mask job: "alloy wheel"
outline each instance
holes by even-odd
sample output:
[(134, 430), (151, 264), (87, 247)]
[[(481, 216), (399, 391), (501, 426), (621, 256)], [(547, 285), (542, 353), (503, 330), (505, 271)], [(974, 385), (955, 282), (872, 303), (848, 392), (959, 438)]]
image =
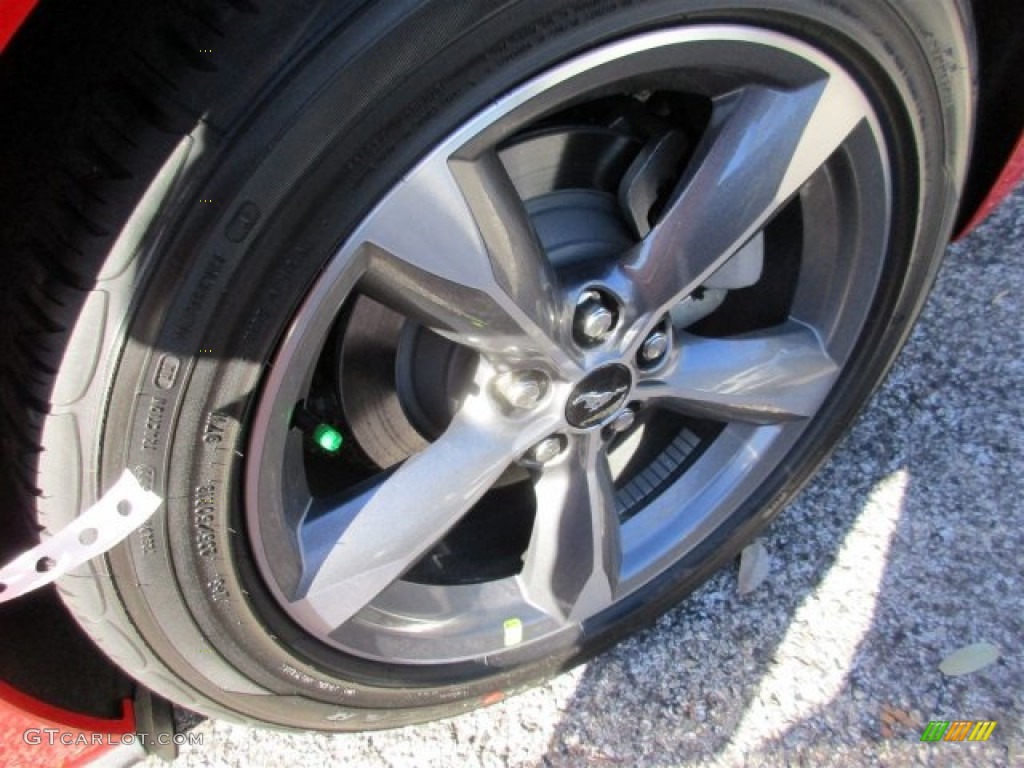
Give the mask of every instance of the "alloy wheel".
[[(501, 98), (442, 142), (381, 199), (330, 261), (300, 306), (269, 369), (251, 428), (245, 486), (248, 532), (264, 583), (293, 622), (331, 647), (370, 660), (421, 666), (497, 657), (538, 658), (575, 642), (589, 621), (643, 587), (704, 540), (777, 468), (810, 425), (842, 375), (871, 310), (886, 253), (891, 205), (885, 142), (872, 106), (854, 79), (823, 52), (780, 33), (743, 26), (707, 25), (637, 35), (566, 61)], [(343, 446), (314, 439), (338, 433)]]

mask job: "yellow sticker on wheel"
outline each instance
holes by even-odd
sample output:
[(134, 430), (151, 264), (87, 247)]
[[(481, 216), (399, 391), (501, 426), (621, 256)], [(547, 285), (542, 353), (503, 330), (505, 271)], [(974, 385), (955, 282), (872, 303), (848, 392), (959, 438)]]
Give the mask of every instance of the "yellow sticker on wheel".
[(504, 643), (505, 647), (510, 647), (522, 643), (523, 633), (522, 621), (517, 618), (512, 618), (504, 621), (503, 625), (504, 633)]

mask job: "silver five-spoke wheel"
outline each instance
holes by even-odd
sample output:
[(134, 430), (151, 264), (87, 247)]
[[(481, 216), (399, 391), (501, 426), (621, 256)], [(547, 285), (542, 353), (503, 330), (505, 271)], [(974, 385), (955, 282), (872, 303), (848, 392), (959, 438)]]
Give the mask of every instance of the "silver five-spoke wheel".
[[(512, 654), (527, 659), (576, 642), (586, 623), (652, 581), (708, 537), (779, 466), (826, 402), (849, 361), (878, 291), (889, 236), (891, 187), (885, 139), (871, 102), (854, 79), (831, 57), (785, 34), (743, 26), (699, 25), (636, 35), (577, 56), (524, 83), (464, 123), (388, 191), (335, 254), (306, 297), (277, 350), (260, 394), (244, 470), (247, 523), (262, 578), (291, 620), (326, 644), (364, 659), (411, 664), (437, 664)], [(341, 448), (316, 444), (313, 425), (324, 425), (344, 438)]]

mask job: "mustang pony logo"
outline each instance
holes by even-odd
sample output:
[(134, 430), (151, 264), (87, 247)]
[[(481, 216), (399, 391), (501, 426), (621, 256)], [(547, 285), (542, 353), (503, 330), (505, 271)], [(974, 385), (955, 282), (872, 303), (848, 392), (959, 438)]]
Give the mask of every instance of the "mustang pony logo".
[(609, 391), (588, 392), (583, 393), (574, 398), (572, 405), (575, 406), (582, 405), (587, 411), (592, 413), (597, 411), (628, 390), (628, 386), (624, 385)]
[(565, 412), (568, 423), (582, 429), (588, 429), (601, 423), (604, 419), (621, 406), (627, 397), (632, 385), (632, 375), (627, 367), (617, 364), (609, 364), (592, 372), (579, 382), (567, 400)]

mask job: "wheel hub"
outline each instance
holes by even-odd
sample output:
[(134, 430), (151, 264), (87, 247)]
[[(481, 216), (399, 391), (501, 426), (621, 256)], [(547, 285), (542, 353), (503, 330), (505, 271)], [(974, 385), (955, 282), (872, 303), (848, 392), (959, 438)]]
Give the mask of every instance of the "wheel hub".
[(620, 364), (612, 364), (601, 367), (585, 376), (570, 393), (565, 406), (565, 417), (569, 424), (580, 429), (589, 429), (602, 424), (611, 416), (619, 411), (627, 400), (632, 389), (633, 375), (627, 367)]

